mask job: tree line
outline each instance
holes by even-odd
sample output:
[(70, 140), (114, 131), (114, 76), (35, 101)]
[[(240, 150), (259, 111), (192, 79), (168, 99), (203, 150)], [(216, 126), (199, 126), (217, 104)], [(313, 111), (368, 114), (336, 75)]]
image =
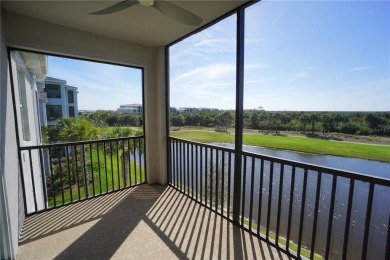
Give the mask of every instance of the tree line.
[(117, 111), (102, 110), (98, 110), (94, 112), (82, 113), (81, 112), (80, 117), (88, 120), (93, 123), (93, 125), (102, 127), (109, 126), (134, 126), (134, 127), (143, 125), (143, 118), (142, 114), (132, 113), (121, 113)]
[[(358, 135), (390, 136), (390, 112), (301, 112), (283, 111), (283, 112), (259, 110), (244, 110), (244, 128), (249, 129), (253, 129), (268, 133), (272, 132), (277, 133), (281, 131), (296, 131), (305, 134), (311, 134), (320, 133), (324, 134), (333, 133), (340, 133)], [(191, 113), (171, 113), (170, 120), (171, 125), (175, 127), (188, 126), (213, 127), (225, 130), (229, 127), (234, 127), (234, 111), (200, 111)]]
[[(58, 142), (75, 142), (80, 141), (101, 139), (125, 137), (142, 135), (142, 129), (135, 130), (135, 129), (131, 127), (139, 126), (139, 115), (127, 114), (129, 116), (121, 117), (123, 116), (116, 117), (118, 113), (111, 111), (106, 111), (102, 112), (98, 111), (98, 112), (81, 115), (77, 118), (62, 118), (58, 120), (58, 124), (54, 126), (41, 126), (42, 138), (42, 143), (46, 144)], [(123, 118), (133, 118), (133, 121), (119, 121)], [(112, 119), (114, 118), (120, 119), (118, 121)]]
[[(390, 112), (306, 112), (284, 111), (267, 111), (260, 109), (256, 110), (244, 110), (244, 128), (257, 130), (267, 133), (278, 133), (281, 131), (295, 131), (304, 134), (311, 134), (320, 133), (324, 134), (333, 133), (340, 133), (358, 135), (390, 136)], [(235, 113), (231, 110), (220, 110), (218, 111), (202, 111), (187, 113), (174, 112), (170, 114), (170, 124), (174, 127), (190, 126), (197, 127), (213, 127), (217, 131), (226, 132), (229, 127), (234, 127), (235, 123)], [(112, 111), (98, 110), (99, 111), (82, 114), (79, 117), (88, 121), (92, 126), (104, 128), (108, 126), (137, 127), (143, 125), (143, 116), (135, 113), (120, 113), (116, 111)], [(51, 136), (59, 132), (59, 128), (57, 131), (52, 131)], [(51, 139), (61, 139), (59, 137)]]

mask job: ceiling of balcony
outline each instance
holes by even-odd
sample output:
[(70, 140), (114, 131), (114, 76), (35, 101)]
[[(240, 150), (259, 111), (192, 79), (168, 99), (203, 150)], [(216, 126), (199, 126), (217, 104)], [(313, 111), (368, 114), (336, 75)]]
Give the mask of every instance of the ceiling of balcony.
[[(160, 46), (164, 46), (189, 33), (199, 28), (195, 26), (184, 25), (169, 18), (155, 9), (138, 4), (117, 13), (99, 16), (89, 14), (89, 13), (103, 9), (117, 3), (121, 2), (121, 0), (93, 1), (89, 0), (85, 1), (64, 0), (40, 1), (31, 1), (7, 0), (2, 2), (2, 8), (9, 12), (23, 15), (52, 23), (69, 27), (130, 42), (152, 47)], [(206, 24), (241, 5), (249, 0), (207, 0), (199, 1), (184, 0), (174, 1), (168, 0), (172, 3), (196, 14), (203, 19), (202, 23), (199, 27)]]

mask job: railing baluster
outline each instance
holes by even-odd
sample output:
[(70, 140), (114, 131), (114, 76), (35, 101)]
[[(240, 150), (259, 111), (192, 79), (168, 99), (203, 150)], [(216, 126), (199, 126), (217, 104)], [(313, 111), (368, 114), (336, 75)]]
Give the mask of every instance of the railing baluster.
[(187, 170), (186, 164), (187, 166), (186, 153), (186, 143), (182, 142), (183, 154), (182, 160), (183, 174), (183, 182), (182, 184), (183, 188), (183, 192), (186, 193), (187, 181), (188, 183), (187, 176)]
[(52, 194), (54, 205), (55, 208), (56, 206), (56, 196), (55, 185), (53, 170), (52, 152), (52, 149), (49, 148), (49, 154), (50, 170), (50, 176), (51, 182)]
[(317, 222), (318, 217), (319, 199), (321, 186), (322, 172), (318, 172), (317, 181), (316, 191), (315, 200), (314, 216), (313, 221), (312, 235), (311, 244), (310, 259), (314, 259), (315, 245), (316, 240)]
[(117, 173), (118, 179), (117, 177), (118, 181), (118, 191), (121, 187), (120, 176), (120, 167), (119, 158), (120, 160), (119, 151), (119, 141), (116, 142), (116, 148), (117, 158), (116, 162), (117, 160)]
[(108, 191), (108, 178), (107, 163), (106, 145), (106, 142), (103, 142), (103, 147), (104, 161), (105, 173), (106, 189), (106, 194)]
[(375, 184), (371, 183), (370, 182), (369, 191), (367, 202), (367, 205), (365, 221), (364, 233), (363, 240), (362, 256), (362, 260), (365, 260), (367, 257), (368, 240), (370, 228), (371, 218), (371, 214), (373, 201), (374, 185)]
[(176, 188), (178, 187), (179, 183), (179, 176), (180, 174), (178, 166), (179, 166), (179, 162), (178, 149), (178, 143), (179, 142), (175, 141), (175, 151), (176, 155), (175, 166), (176, 170), (175, 168), (175, 176), (176, 174), (175, 180), (175, 184)]
[(174, 157), (174, 150), (172, 141), (169, 138), (168, 140), (168, 145), (169, 153), (168, 151), (169, 157), (169, 176), (168, 183), (171, 185), (173, 185), (175, 180), (174, 177), (174, 168), (173, 168), (175, 164), (174, 163), (175, 158)]
[(223, 217), (224, 215), (224, 206), (225, 188), (225, 151), (222, 151), (222, 174), (221, 187), (221, 211)]
[(346, 259), (348, 246), (349, 237), (349, 233), (351, 216), (352, 206), (353, 202), (354, 184), (354, 179), (351, 179), (350, 181), (350, 185), (348, 197), (347, 211), (345, 228), (344, 235), (343, 249), (342, 253), (343, 259)]
[(293, 165), (292, 169), (291, 178), (290, 192), (289, 207), (288, 218), (287, 233), (286, 246), (286, 250), (289, 251), (290, 238), (292, 214), (293, 202), (294, 198), (295, 184), (295, 173), (296, 169)]
[(194, 160), (193, 156), (194, 158), (193, 148), (193, 144), (191, 144), (191, 187), (192, 191), (191, 192), (191, 196), (194, 197)]
[(190, 179), (189, 164), (190, 166), (189, 153), (189, 143), (186, 143), (185, 146), (185, 155), (186, 174), (186, 192), (189, 196), (190, 192), (190, 184), (189, 186)]
[(72, 191), (72, 185), (71, 176), (70, 172), (71, 172), (70, 168), (69, 155), (69, 148), (71, 148), (67, 146), (65, 147), (66, 155), (66, 162), (68, 174), (68, 181), (70, 197), (70, 202), (73, 202)]
[(246, 174), (247, 160), (247, 156), (243, 155), (245, 156), (242, 156), (244, 163), (243, 162), (242, 175), (242, 191), (241, 195), (242, 197), (241, 214), (241, 226), (244, 226), (245, 212), (245, 206), (246, 188)]
[(250, 209), (249, 218), (249, 229), (252, 230), (252, 224), (253, 210), (253, 206), (254, 188), (254, 181), (255, 163), (255, 158), (252, 157), (251, 160), (252, 161), (251, 168), (251, 174), (250, 191), (250, 206), (249, 211)]
[(308, 177), (308, 170), (306, 169), (304, 169), (304, 179), (302, 193), (301, 209), (300, 218), (299, 230), (298, 241), (298, 246), (297, 253), (298, 257), (300, 257), (302, 242), (302, 235), (304, 222), (306, 198), (307, 181)]
[(127, 180), (126, 173), (127, 175), (126, 168), (126, 161), (125, 157), (126, 159), (125, 144), (125, 140), (124, 140), (121, 142), (122, 146), (122, 173), (123, 183), (124, 187), (127, 187)]
[(216, 155), (215, 158), (216, 156), (215, 162), (216, 160), (216, 165), (215, 170), (216, 168), (215, 177), (215, 209), (217, 213), (218, 211), (218, 196), (219, 188), (218, 190), (219, 180), (218, 182), (219, 174), (219, 153), (217, 149), (215, 151)]
[(35, 184), (34, 173), (32, 161), (32, 156), (31, 149), (29, 149), (28, 152), (29, 156), (29, 160), (31, 176), (32, 186), (33, 194), (34, 204), (35, 210), (33, 211), (37, 212), (38, 210), (37, 206), (36, 189)]
[(113, 159), (113, 154), (112, 141), (109, 142), (110, 150), (110, 156), (111, 172), (112, 187), (112, 191), (116, 190), (115, 189), (114, 182), (114, 174)]
[(199, 186), (198, 184), (199, 180), (199, 176), (198, 167), (199, 169), (198, 162), (199, 162), (198, 157), (199, 159), (198, 151), (198, 147), (196, 144), (195, 149), (195, 161), (196, 167), (195, 171), (196, 181), (196, 200), (199, 200)]
[(87, 171), (86, 162), (85, 147), (83, 143), (81, 146), (81, 148), (83, 152), (82, 154), (83, 158), (83, 170), (84, 182), (85, 198), (88, 198), (89, 196), (89, 177)]
[(185, 158), (185, 148), (183, 142), (180, 142), (180, 146), (181, 162), (181, 166), (180, 164), (181, 170), (181, 177), (180, 190), (184, 192), (185, 192), (185, 166), (184, 162)]
[(100, 153), (99, 144), (97, 141), (96, 145), (97, 149), (97, 153), (98, 167), (99, 184), (99, 195), (103, 194), (102, 193), (102, 189), (101, 174), (100, 156)]
[(136, 143), (134, 138), (133, 140), (133, 155), (134, 171), (134, 177), (135, 185), (139, 184), (138, 183), (137, 178), (137, 169), (136, 164), (137, 166), (136, 155)]
[[(78, 200), (79, 202), (81, 198), (80, 185), (79, 175), (78, 164), (77, 149), (77, 145), (74, 146), (75, 155), (76, 173), (77, 182), (78, 192)], [(51, 163), (50, 164), (51, 166)]]
[(200, 172), (200, 201), (203, 202), (203, 173), (202, 175), (203, 169), (202, 171), (203, 167), (202, 168), (203, 164), (203, 147), (200, 146), (200, 166), (199, 164)]
[(260, 159), (260, 174), (259, 179), (260, 177), (259, 190), (259, 195), (258, 208), (257, 231), (257, 235), (260, 235), (261, 218), (262, 210), (262, 192), (263, 184), (264, 166), (264, 160), (262, 159)]
[(284, 176), (284, 164), (280, 164), (280, 171), (279, 184), (279, 188), (278, 195), (279, 193), (278, 200), (277, 219), (276, 232), (276, 236), (275, 241), (276, 245), (278, 245), (279, 237), (281, 212), (282, 191)]
[(269, 185), (269, 194), (268, 198), (267, 215), (267, 220), (266, 235), (266, 239), (269, 240), (270, 222), (271, 211), (272, 203), (272, 197), (273, 183), (273, 179), (274, 163), (272, 160), (270, 163), (270, 168)]
[[(45, 172), (43, 169), (44, 165), (43, 162), (43, 152), (42, 148), (39, 148), (40, 167), (41, 171), (41, 180), (43, 189), (44, 201), (44, 205), (45, 211), (47, 208), (48, 199), (47, 196), (47, 188), (45, 178), (46, 177)], [(71, 195), (72, 197), (72, 192)]]
[(210, 164), (210, 184), (209, 182), (210, 186), (210, 208), (213, 208), (212, 204), (213, 198), (213, 173), (214, 169), (213, 158), (214, 149), (210, 149), (210, 157), (211, 155)]
[(327, 236), (325, 254), (325, 259), (329, 259), (329, 255), (331, 239), (333, 222), (334, 210), (335, 195), (336, 191), (337, 181), (337, 177), (338, 176), (334, 175), (332, 177), (332, 188), (331, 193), (330, 204), (328, 220)]
[(228, 194), (227, 201), (228, 199), (227, 206), (227, 215), (229, 219), (231, 219), (230, 217), (231, 199), (231, 175), (232, 177), (231, 169), (232, 159), (231, 152), (229, 152), (228, 155)]
[(92, 147), (93, 149), (92, 143), (89, 144), (90, 154), (90, 158), (91, 172), (92, 182), (93, 196), (95, 196), (95, 188), (94, 177), (93, 164), (93, 160)]
[[(62, 169), (61, 156), (61, 151), (62, 153), (61, 149), (58, 154), (58, 158), (59, 174), (61, 190), (62, 205), (64, 205), (64, 194), (63, 177)], [(31, 151), (30, 149), (29, 151)]]
[(140, 183), (144, 182), (143, 181), (142, 175), (141, 158), (141, 140), (142, 139), (138, 138), (138, 148), (139, 146), (138, 150), (139, 164)]
[(208, 150), (209, 150), (206, 146), (205, 149), (205, 204), (207, 207), (208, 201), (208, 189), (209, 191), (208, 186), (208, 170), (207, 172), (208, 166), (207, 168), (208, 162)]
[(175, 158), (174, 157), (174, 151), (173, 144), (172, 140), (168, 139), (168, 158), (169, 162), (168, 173), (168, 184), (170, 185), (174, 185), (174, 168), (173, 168), (175, 164), (174, 163)]

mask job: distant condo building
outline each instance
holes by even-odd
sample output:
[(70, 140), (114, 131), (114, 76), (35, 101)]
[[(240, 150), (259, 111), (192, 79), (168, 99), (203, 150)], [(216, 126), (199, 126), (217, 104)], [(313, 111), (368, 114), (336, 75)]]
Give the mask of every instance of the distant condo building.
[(120, 106), (117, 110), (118, 112), (123, 113), (133, 113), (142, 114), (143, 112), (143, 108), (142, 104), (123, 104), (125, 105), (120, 105)]
[(78, 117), (78, 104), (77, 93), (78, 95), (77, 87), (66, 85), (67, 82), (64, 80), (48, 77), (47, 76), (44, 82), (38, 82), (37, 86), (39, 94), (39, 104), (38, 104), (41, 122), (42, 125), (49, 126), (57, 125), (58, 124), (57, 120), (61, 118)]
[[(201, 111), (218, 111), (218, 109), (214, 108), (206, 108), (202, 107), (198, 108), (194, 107), (182, 107), (178, 109), (177, 108), (177, 112), (186, 113), (191, 113)], [(172, 112), (172, 107), (171, 110)]]

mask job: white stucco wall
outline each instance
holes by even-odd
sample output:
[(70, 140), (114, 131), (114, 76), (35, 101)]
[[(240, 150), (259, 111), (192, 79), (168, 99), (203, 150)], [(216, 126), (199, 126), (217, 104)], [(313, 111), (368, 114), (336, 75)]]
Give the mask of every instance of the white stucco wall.
[(0, 257), (2, 259), (13, 258), (16, 254), (18, 243), (18, 237), (20, 228), (19, 221), (19, 196), (20, 196), (18, 187), (19, 183), (19, 172), (17, 151), (16, 134), (14, 123), (14, 118), (11, 93), (10, 83), (8, 71), (6, 43), (4, 37), (4, 26), (2, 18), (5, 17), (0, 17), (1, 24), (0, 31), (0, 39), (1, 43), (0, 48), (0, 120), (0, 198), (0, 208), (1, 212), (0, 217), (1, 248)]
[[(12, 81), (14, 82), (14, 88), (16, 104), (17, 109), (16, 110), (18, 121), (19, 138), (21, 146), (33, 146), (41, 144), (40, 141), (40, 132), (39, 127), (38, 112), (36, 108), (36, 85), (32, 76), (26, 67), (25, 61), (21, 57), (18, 52), (11, 52)], [(23, 177), (26, 196), (25, 200), (27, 203), (27, 212), (30, 213), (35, 211), (44, 209), (45, 207), (44, 195), (45, 191), (42, 183), (41, 168), (38, 150), (31, 150), (31, 165), (30, 162), (30, 153), (27, 151), (22, 151), (21, 156), (23, 172)], [(20, 94), (19, 89), (20, 87), (25, 89), (25, 94), (27, 103), (28, 125), (30, 138), (28, 140), (24, 140), (23, 131), (21, 120), (20, 101)], [(35, 195), (37, 206), (37, 208), (35, 207), (34, 198), (34, 188), (35, 190)], [(22, 86), (18, 85), (23, 81)], [(21, 71), (20, 75), (17, 71)], [(33, 188), (33, 183), (35, 184)]]
[(167, 179), (166, 142), (165, 107), (165, 91), (164, 48), (152, 48), (85, 32), (70, 28), (53, 24), (22, 16), (5, 12), (4, 14), (6, 27), (13, 30), (6, 30), (6, 41), (9, 46), (57, 54), (127, 65), (139, 66), (144, 68), (145, 96), (145, 116), (146, 156), (148, 179), (148, 183), (153, 183), (158, 182), (165, 185)]

